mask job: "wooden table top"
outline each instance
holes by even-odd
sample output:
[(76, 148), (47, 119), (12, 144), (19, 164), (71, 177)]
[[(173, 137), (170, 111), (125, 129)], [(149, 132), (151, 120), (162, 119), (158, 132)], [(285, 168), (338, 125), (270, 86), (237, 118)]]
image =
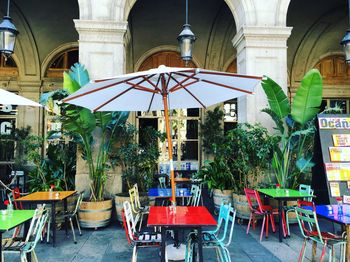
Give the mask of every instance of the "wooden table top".
[(78, 191), (54, 191), (52, 192), (46, 191), (42, 192), (35, 192), (19, 198), (14, 200), (17, 201), (59, 201), (63, 200), (68, 197), (76, 193)]

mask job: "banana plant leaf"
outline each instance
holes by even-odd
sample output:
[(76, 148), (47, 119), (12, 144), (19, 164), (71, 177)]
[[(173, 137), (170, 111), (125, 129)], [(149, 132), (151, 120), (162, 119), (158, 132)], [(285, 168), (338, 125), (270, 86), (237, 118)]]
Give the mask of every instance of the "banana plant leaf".
[(308, 121), (315, 117), (315, 115), (319, 112), (319, 108), (321, 104), (322, 100), (322, 77), (320, 73), (317, 69), (312, 69), (306, 74), (302, 80), (301, 84), (297, 91), (292, 103), (291, 112), (293, 118), (298, 124), (304, 125)]
[(281, 119), (287, 116), (290, 112), (290, 106), (288, 98), (280, 86), (270, 78), (266, 76), (265, 75), (261, 83), (266, 95), (267, 95), (269, 106), (270, 104), (270, 109)]
[(85, 67), (85, 66), (79, 63), (75, 63), (74, 66), (72, 66), (69, 72), (69, 74), (70, 78), (79, 84), (79, 87), (81, 87), (87, 84), (90, 80), (88, 72)]

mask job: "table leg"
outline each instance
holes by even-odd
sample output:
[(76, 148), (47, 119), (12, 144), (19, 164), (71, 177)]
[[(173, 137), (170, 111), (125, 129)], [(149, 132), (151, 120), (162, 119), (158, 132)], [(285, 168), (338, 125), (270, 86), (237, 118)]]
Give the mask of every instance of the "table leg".
[(202, 228), (200, 227), (197, 228), (198, 236), (198, 252), (199, 262), (203, 262), (203, 254), (202, 239)]
[[(69, 218), (65, 217), (65, 231), (67, 237), (68, 234), (68, 219)], [(63, 201), (64, 203), (64, 213), (68, 212), (67, 211), (67, 200), (66, 197)]]
[(347, 237), (346, 252), (346, 261), (350, 261), (350, 225), (346, 225), (346, 233)]
[(51, 204), (51, 226), (53, 234), (52, 240), (52, 244), (54, 248), (55, 247), (56, 239), (56, 226), (55, 209), (55, 201), (52, 201)]
[(165, 228), (161, 228), (161, 235), (162, 239), (161, 248), (161, 262), (165, 262), (165, 257), (166, 241), (166, 230)]
[(278, 208), (279, 224), (279, 242), (282, 242), (283, 226), (282, 221), (283, 223), (282, 218), (282, 202), (279, 198), (278, 201)]

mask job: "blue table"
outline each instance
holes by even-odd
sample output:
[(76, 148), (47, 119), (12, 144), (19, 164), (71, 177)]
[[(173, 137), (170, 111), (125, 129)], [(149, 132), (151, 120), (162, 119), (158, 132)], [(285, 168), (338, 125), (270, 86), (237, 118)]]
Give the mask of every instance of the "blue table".
[[(148, 196), (153, 197), (166, 198), (171, 196), (171, 188), (150, 188), (148, 192)], [(176, 197), (189, 197), (191, 196), (190, 191), (186, 188), (176, 188)]]
[[(150, 197), (154, 197), (159, 199), (162, 198), (167, 198), (171, 197), (171, 188), (150, 188), (148, 192), (148, 196)], [(182, 199), (182, 205), (184, 205), (184, 198), (187, 197), (191, 197), (190, 191), (186, 188), (176, 188), (176, 197), (181, 197)]]
[(350, 205), (346, 204), (342, 204), (342, 213), (338, 213), (338, 205), (316, 205), (316, 212), (317, 216), (322, 217), (333, 222), (343, 225), (345, 227), (347, 236), (348, 236), (347, 240), (346, 255), (346, 261), (350, 261), (350, 209)]

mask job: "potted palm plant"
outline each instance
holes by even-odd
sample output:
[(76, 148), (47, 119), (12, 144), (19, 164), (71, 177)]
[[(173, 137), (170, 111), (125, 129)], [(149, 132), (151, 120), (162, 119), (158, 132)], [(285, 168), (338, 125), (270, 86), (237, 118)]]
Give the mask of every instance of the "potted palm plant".
[(268, 99), (269, 108), (262, 110), (271, 116), (276, 125), (277, 136), (279, 141), (274, 150), (272, 165), (277, 183), (283, 188), (297, 188), (310, 172), (313, 165), (312, 159), (314, 134), (316, 129), (315, 128), (314, 119), (320, 109), (322, 98), (322, 77), (317, 69), (312, 69), (304, 76), (291, 104), (280, 86), (267, 76), (262, 82), (262, 86)]
[[(79, 213), (80, 222), (83, 227), (94, 228), (105, 226), (109, 223), (112, 210), (112, 199), (105, 199), (105, 187), (108, 175), (107, 172), (111, 167), (110, 162), (110, 153), (112, 146), (116, 141), (119, 126), (124, 125), (128, 116), (128, 112), (97, 112), (93, 113), (88, 109), (73, 105), (62, 103), (59, 107), (59, 118), (62, 124), (63, 131), (77, 143), (82, 157), (88, 166), (90, 182), (89, 187), (90, 191), (89, 198), (84, 200), (81, 205)], [(87, 71), (82, 65), (77, 63), (71, 68), (69, 72), (64, 74), (63, 90), (59, 90), (51, 92), (45, 95), (42, 100), (49, 106), (53, 106), (55, 100), (60, 100), (77, 90), (89, 82), (89, 76)]]

